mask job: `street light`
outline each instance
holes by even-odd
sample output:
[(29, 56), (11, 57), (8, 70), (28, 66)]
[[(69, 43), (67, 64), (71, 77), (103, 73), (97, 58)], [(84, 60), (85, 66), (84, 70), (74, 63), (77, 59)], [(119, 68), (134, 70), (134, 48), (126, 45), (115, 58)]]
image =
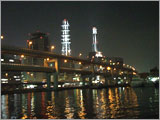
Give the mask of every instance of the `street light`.
[(49, 61), (49, 58), (47, 58), (47, 61)]
[(65, 63), (67, 63), (67, 60), (64, 60)]
[(111, 67), (107, 67), (107, 70), (111, 70)]
[(32, 41), (31, 42), (30, 40), (29, 45), (32, 45)]
[(55, 48), (55, 46), (52, 45), (51, 48), (51, 53)]
[(32, 41), (29, 41), (28, 45), (29, 43), (29, 49), (31, 49), (31, 45), (33, 44)]
[(1, 39), (4, 39), (4, 36), (1, 35)]
[(21, 55), (21, 58), (24, 58), (24, 55)]
[(83, 56), (82, 55), (82, 53), (79, 53), (79, 57)]

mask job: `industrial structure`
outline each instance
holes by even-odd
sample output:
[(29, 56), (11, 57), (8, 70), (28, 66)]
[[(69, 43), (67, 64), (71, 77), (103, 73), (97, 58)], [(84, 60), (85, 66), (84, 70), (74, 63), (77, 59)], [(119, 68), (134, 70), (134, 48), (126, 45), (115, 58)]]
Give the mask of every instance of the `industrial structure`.
[(96, 37), (97, 33), (97, 29), (98, 28), (94, 27), (92, 29), (92, 35), (93, 39), (92, 46), (92, 52), (89, 53), (89, 59), (93, 61), (97, 61), (97, 62), (102, 60), (103, 57), (102, 52), (99, 51), (98, 48), (97, 35)]
[(61, 45), (62, 43), (62, 55), (70, 56), (71, 54), (70, 44), (71, 44), (70, 40), (69, 36), (70, 38), (69, 31), (70, 31), (69, 28), (69, 24), (67, 20), (65, 19), (64, 19), (61, 26), (62, 26), (62, 36), (61, 34), (62, 38), (61, 41), (62, 39)]

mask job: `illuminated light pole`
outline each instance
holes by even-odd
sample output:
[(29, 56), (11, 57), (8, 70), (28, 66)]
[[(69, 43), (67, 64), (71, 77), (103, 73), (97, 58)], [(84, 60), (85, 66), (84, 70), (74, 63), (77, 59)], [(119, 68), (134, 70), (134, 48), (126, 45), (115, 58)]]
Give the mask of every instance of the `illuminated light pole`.
[(64, 19), (61, 26), (62, 26), (62, 36), (61, 34), (62, 38), (61, 41), (62, 39), (61, 45), (62, 43), (62, 48), (61, 52), (62, 50), (62, 55), (70, 56), (71, 54), (70, 44), (71, 44), (70, 40), (69, 36), (70, 38), (69, 31), (70, 31), (69, 28), (69, 24), (67, 20), (65, 19)]

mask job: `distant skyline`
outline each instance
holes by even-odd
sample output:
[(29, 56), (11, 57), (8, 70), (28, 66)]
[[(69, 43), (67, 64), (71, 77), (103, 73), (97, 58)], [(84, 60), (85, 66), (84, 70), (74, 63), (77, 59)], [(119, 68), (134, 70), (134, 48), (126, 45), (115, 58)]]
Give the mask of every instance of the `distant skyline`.
[(92, 52), (92, 26), (97, 28), (98, 49), (102, 52), (104, 56), (113, 57), (122, 57), (125, 63), (135, 67), (138, 72), (149, 72), (150, 69), (156, 66), (159, 68), (159, 1), (129, 1), (131, 2), (123, 1), (125, 2), (119, 1), (88, 1), (79, 1), (81, 2), (73, 1), (50, 1), (46, 2), (42, 1), (23, 1), (19, 2), (13, 1), (1, 1), (1, 32), (4, 36), (4, 40), (0, 41), (2, 45), (7, 44), (15, 46), (26, 47), (26, 42), (29, 38), (28, 34), (35, 32), (38, 30), (45, 33), (50, 33), (49, 37), (51, 44), (55, 45), (55, 52), (61, 55), (61, 31), (61, 27), (63, 19), (67, 19), (70, 25), (71, 44), (72, 56), (77, 56), (81, 53), (86, 57), (91, 50)]

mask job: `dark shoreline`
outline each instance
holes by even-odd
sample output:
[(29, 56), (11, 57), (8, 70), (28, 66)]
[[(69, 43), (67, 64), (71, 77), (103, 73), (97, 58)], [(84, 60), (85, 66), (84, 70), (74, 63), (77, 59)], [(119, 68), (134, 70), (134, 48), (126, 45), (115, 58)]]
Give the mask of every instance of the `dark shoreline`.
[[(34, 89), (24, 89), (9, 91), (1, 91), (1, 95), (8, 94), (13, 94), (18, 93), (19, 94), (23, 93), (38, 92), (43, 92), (58, 91), (64, 90), (77, 89), (101, 89), (105, 88), (120, 87), (132, 87), (129, 85), (113, 85), (111, 86), (112, 85), (105, 87), (107, 86), (91, 86), (77, 87), (70, 87), (62, 88), (58, 88), (58, 90), (54, 90), (53, 88), (49, 89), (43, 88), (36, 89), (38, 88)], [(153, 87), (160, 88), (156, 86), (155, 86)], [(144, 86), (139, 86), (142, 87), (146, 87)]]

